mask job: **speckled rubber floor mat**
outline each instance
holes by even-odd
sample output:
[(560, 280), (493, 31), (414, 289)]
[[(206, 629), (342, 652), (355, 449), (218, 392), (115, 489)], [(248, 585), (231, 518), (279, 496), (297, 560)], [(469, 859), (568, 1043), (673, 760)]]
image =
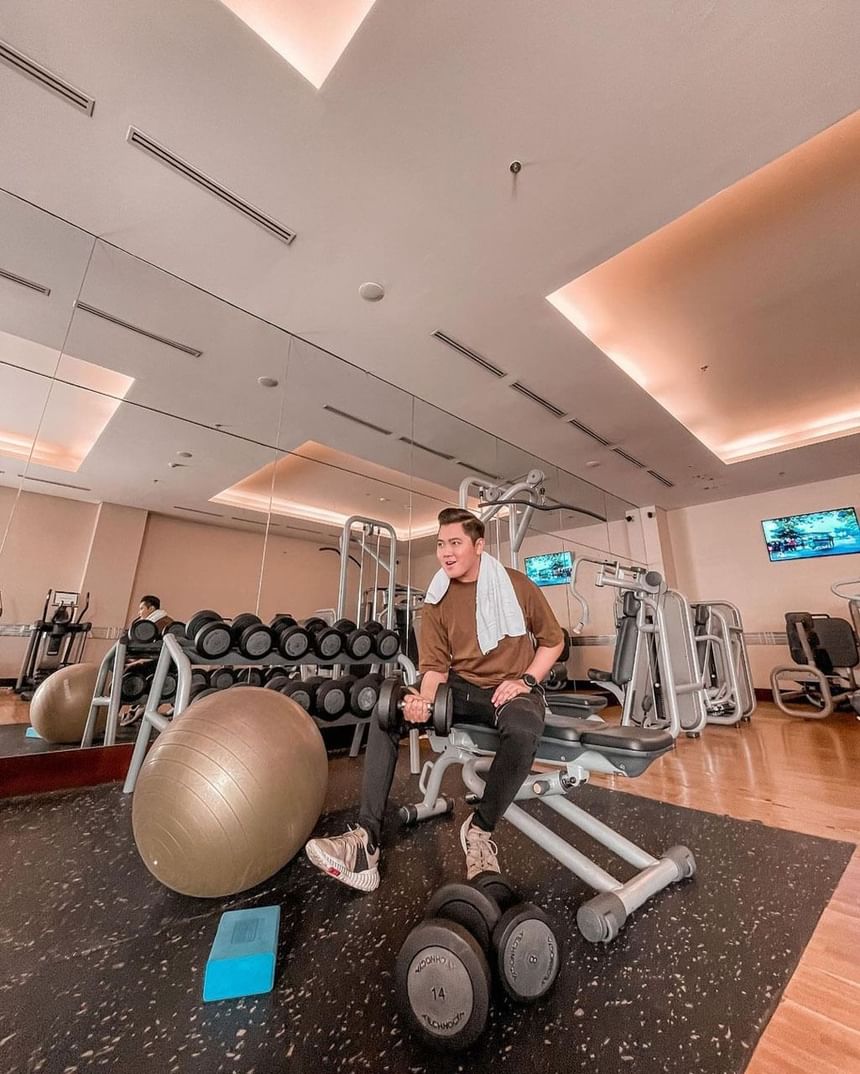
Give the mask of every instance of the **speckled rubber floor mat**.
[[(105, 1070), (144, 1074), (272, 1074), (284, 1071), (463, 1072), (634, 1072), (638, 1074), (734, 1074), (744, 1067), (852, 853), (851, 846), (599, 789), (584, 787), (572, 798), (652, 852), (684, 842), (700, 863), (697, 877), (663, 892), (632, 917), (618, 938), (606, 947), (587, 944), (575, 929), (575, 908), (592, 893), (508, 824), (497, 831), (502, 866), (520, 891), (552, 914), (565, 943), (564, 964), (555, 990), (535, 1007), (523, 1008), (496, 996), (487, 1032), (474, 1048), (459, 1057), (429, 1053), (402, 1031), (392, 992), (395, 954), (435, 887), (463, 875), (458, 829), (467, 809), (460, 801), (455, 818), (434, 819), (414, 829), (401, 829), (394, 816), (395, 803), (415, 800), (415, 782), (401, 759), (383, 851), (383, 884), (371, 895), (356, 894), (317, 872), (302, 855), (266, 885), (231, 900), (202, 901), (177, 896), (152, 879), (137, 855), (130, 829), (130, 800), (115, 786), (0, 803), (0, 1069), (6, 1074), (74, 1074)], [(283, 907), (275, 991), (265, 996), (203, 1005), (202, 972), (222, 910), (277, 902)], [(327, 807), (317, 831), (332, 835), (352, 820), (361, 762), (333, 760)], [(577, 844), (611, 870), (612, 858), (582, 836)], [(563, 821), (545, 809), (549, 826), (563, 832)], [(449, 793), (460, 793), (455, 774), (445, 785)]]

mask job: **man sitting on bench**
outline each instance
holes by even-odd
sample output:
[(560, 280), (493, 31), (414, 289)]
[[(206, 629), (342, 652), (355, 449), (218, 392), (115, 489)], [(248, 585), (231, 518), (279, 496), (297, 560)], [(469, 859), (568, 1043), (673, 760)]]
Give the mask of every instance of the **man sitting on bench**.
[[(439, 683), (448, 682), (454, 698), (454, 720), (498, 728), (499, 741), (481, 801), (461, 827), (460, 838), (465, 855), (467, 880), (485, 871), (499, 872), (493, 831), (528, 776), (544, 726), (545, 704), (540, 684), (563, 650), (563, 633), (542, 592), (524, 574), (504, 566), (484, 551), (484, 524), (467, 510), (452, 508), (440, 512), (436, 554), (441, 566), (426, 593), (419, 643), (420, 691), (407, 696), (402, 712), (407, 723), (423, 724)], [(313, 865), (358, 891), (372, 891), (378, 887), (381, 827), (398, 755), (400, 731), (385, 732), (372, 720), (366, 754), (358, 826), (335, 838), (310, 839), (305, 850)]]

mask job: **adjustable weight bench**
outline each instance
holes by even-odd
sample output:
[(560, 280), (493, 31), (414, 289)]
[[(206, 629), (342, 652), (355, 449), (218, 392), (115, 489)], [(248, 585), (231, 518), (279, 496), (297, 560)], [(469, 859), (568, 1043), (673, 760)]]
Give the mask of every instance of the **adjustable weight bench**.
[[(536, 762), (554, 767), (555, 771), (531, 773), (503, 817), (598, 893), (578, 908), (577, 924), (583, 936), (591, 942), (607, 942), (615, 937), (630, 913), (669, 885), (695, 874), (696, 865), (692, 852), (684, 846), (669, 847), (658, 859), (567, 799), (567, 793), (587, 782), (591, 772), (639, 777), (655, 760), (674, 749), (674, 737), (666, 730), (616, 726), (549, 713), (537, 751)], [(488, 726), (455, 723), (447, 737), (428, 734), (432, 750), (441, 756), (424, 764), (418, 780), (423, 801), (400, 809), (401, 821), (411, 824), (453, 811), (453, 801), (441, 794), (441, 783), (448, 768), (460, 764), (468, 801), (479, 801), (485, 786), (480, 774), (489, 768), (499, 743), (499, 732)], [(623, 883), (515, 803), (536, 798), (639, 871), (631, 879)]]

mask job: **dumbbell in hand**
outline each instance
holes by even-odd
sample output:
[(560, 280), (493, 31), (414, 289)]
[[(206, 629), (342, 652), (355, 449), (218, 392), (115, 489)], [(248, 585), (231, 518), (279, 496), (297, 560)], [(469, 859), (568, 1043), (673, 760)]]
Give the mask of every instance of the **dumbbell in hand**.
[[(416, 691), (406, 685), (396, 677), (385, 678), (382, 683), (376, 708), (376, 718), (381, 729), (388, 733), (399, 730), (403, 732), (407, 727), (423, 725), (405, 721), (403, 710), (408, 695), (416, 695)], [(448, 736), (453, 720), (453, 694), (447, 683), (442, 683), (438, 686), (433, 702), (420, 698), (420, 702), (426, 711), (425, 725), (431, 727), (438, 736)]]

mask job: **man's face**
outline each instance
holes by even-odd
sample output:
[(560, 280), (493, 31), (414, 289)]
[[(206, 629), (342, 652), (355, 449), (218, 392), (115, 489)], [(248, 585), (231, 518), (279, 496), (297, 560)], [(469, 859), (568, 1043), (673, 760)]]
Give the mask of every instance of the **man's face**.
[(139, 608), (138, 617), (141, 619), (147, 618), (151, 613), (154, 609), (147, 603), (142, 601), (139, 604)]
[(474, 544), (464, 530), (462, 523), (452, 523), (439, 527), (436, 552), (438, 561), (450, 579), (472, 581), (477, 578), (479, 559), (484, 547), (484, 539), (478, 539)]

